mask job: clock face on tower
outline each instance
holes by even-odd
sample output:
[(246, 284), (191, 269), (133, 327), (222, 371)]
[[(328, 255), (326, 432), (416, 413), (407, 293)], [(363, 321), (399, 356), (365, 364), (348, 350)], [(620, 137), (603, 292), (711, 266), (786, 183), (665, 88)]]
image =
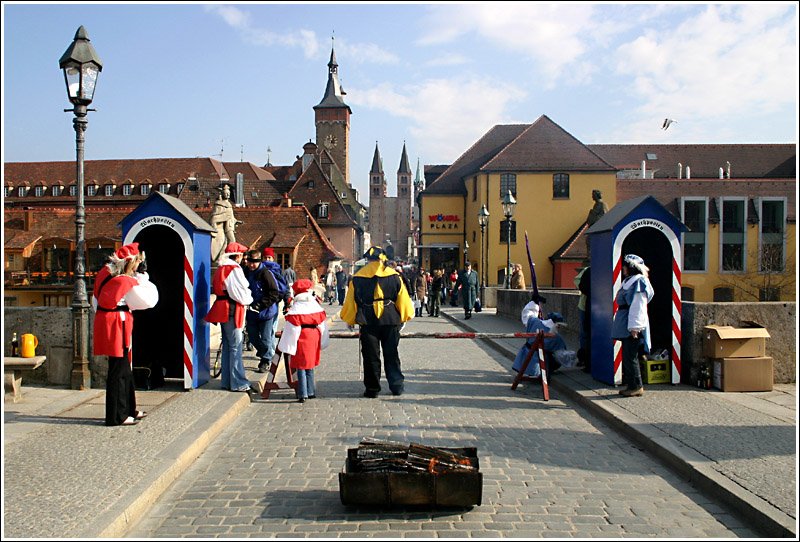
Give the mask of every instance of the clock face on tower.
[(323, 145), (329, 150), (333, 148), (337, 145), (337, 141), (336, 137), (332, 134), (329, 134), (325, 139)]

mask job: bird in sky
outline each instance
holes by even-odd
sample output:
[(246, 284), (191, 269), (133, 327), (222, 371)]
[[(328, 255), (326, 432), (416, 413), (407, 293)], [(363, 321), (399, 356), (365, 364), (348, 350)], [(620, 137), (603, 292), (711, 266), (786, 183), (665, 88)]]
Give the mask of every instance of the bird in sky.
[(673, 119), (667, 118), (665, 118), (663, 123), (662, 126), (662, 130), (667, 130), (673, 123), (677, 123), (677, 121)]

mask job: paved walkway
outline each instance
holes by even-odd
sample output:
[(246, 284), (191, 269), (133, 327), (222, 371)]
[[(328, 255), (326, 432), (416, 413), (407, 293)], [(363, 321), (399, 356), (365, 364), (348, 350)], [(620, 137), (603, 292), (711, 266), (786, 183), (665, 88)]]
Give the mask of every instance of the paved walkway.
[[(221, 391), (217, 380), (189, 393), (174, 388), (136, 393), (140, 404), (151, 413), (143, 423), (133, 427), (104, 427), (103, 422), (104, 390), (78, 391), (23, 385), (24, 400), (15, 404), (5, 402), (3, 430), (4, 494), (3, 537), (122, 537), (218, 436), (243, 413), (255, 414), (247, 395)], [(621, 399), (612, 388), (596, 382), (580, 371), (566, 371), (552, 379), (553, 390), (578, 403), (631, 437), (647, 454), (661, 458), (699, 488), (727, 501), (747, 524), (765, 536), (794, 536), (796, 530), (796, 386), (779, 386), (771, 393), (729, 394), (679, 386), (649, 386), (643, 398)], [(444, 309), (449, 319), (476, 331), (518, 331), (517, 323), (499, 318), (487, 310), (464, 323), (461, 311)], [(423, 410), (437, 404), (441, 389), (435, 385), (411, 391)], [(519, 341), (491, 340), (503, 360), (517, 351)], [(519, 390), (529, 407), (539, 390), (524, 389), (525, 382)], [(394, 420), (413, 435), (426, 436), (409, 421)], [(375, 417), (366, 409), (353, 421), (367, 423)], [(380, 401), (389, 416), (394, 412), (391, 399)], [(721, 533), (703, 531), (688, 536), (715, 536)], [(449, 435), (447, 419), (438, 428)], [(284, 432), (297, 431), (296, 427), (279, 425)], [(256, 360), (250, 356), (245, 364), (254, 369)], [(250, 374), (251, 379), (265, 379), (263, 375)]]
[[(647, 385), (645, 396), (637, 398), (621, 398), (613, 387), (597, 381), (579, 369), (561, 371), (551, 379), (551, 387), (571, 398), (621, 431), (644, 449), (660, 458), (695, 484), (731, 505), (752, 523), (764, 529), (772, 536), (787, 536), (797, 532), (797, 407), (796, 384), (777, 384), (771, 392), (726, 393), (683, 385)], [(442, 312), (462, 328), (478, 332), (512, 332), (521, 330), (521, 323), (497, 316), (492, 308), (468, 320), (463, 320), (463, 310), (446, 307)], [(518, 350), (520, 340), (488, 340), (501, 353), (513, 358)]]

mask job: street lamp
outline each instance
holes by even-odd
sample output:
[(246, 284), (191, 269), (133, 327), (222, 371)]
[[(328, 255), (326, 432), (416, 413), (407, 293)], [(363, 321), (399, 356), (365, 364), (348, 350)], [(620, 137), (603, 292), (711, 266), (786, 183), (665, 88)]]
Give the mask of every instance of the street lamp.
[(511, 233), (511, 219), (513, 215), (516, 201), (509, 189), (501, 200), (504, 215), (506, 219), (507, 229), (507, 263), (505, 273), (506, 277), (505, 284), (506, 289), (510, 289), (510, 255)]
[(72, 306), (73, 328), (73, 364), (71, 376), (71, 389), (85, 389), (90, 387), (90, 374), (88, 365), (89, 311), (85, 277), (85, 241), (84, 236), (85, 224), (84, 193), (84, 135), (88, 122), (87, 118), (88, 106), (92, 101), (98, 75), (102, 68), (102, 63), (90, 42), (86, 29), (82, 25), (77, 31), (72, 42), (59, 61), (59, 66), (63, 70), (69, 99), (74, 107), (63, 111), (74, 113), (73, 125), (76, 133), (76, 170), (77, 194), (75, 223), (76, 227), (76, 251), (74, 277), (74, 292)]
[(486, 282), (484, 254), (484, 235), (487, 224), (488, 224), (489, 212), (485, 204), (484, 204), (478, 213), (478, 222), (480, 226), (481, 232), (480, 260), (481, 272), (481, 285), (480, 289), (481, 305), (484, 306), (484, 289)]

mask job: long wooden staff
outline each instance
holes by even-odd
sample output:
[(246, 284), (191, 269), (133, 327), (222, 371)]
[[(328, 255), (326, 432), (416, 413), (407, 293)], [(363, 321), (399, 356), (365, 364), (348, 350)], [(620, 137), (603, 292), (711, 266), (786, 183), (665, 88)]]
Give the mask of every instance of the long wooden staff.
[[(526, 249), (531, 275), (533, 291), (533, 298), (539, 307), (539, 313), (538, 317), (542, 319), (541, 299), (539, 295), (538, 283), (535, 270), (535, 265), (532, 258), (529, 245), (528, 233), (525, 229), (525, 239)], [(547, 386), (546, 363), (544, 358), (543, 343), (542, 339), (542, 351), (539, 360), (543, 384), (543, 389), (547, 400), (549, 395)]]

